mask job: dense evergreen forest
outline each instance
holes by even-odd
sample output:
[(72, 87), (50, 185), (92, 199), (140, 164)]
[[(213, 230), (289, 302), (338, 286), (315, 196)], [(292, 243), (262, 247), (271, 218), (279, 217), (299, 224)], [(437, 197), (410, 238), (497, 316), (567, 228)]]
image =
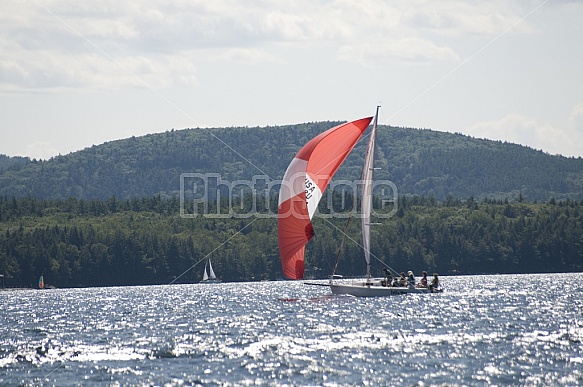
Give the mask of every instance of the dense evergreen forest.
[[(112, 195), (124, 200), (160, 194), (164, 197), (177, 196), (180, 188), (180, 174), (185, 173), (219, 173), (223, 179), (231, 181), (239, 179), (251, 180), (254, 175), (266, 175), (273, 180), (281, 179), (289, 163), (297, 152), (309, 139), (340, 122), (319, 122), (295, 125), (272, 127), (197, 129), (175, 130), (106, 143), (45, 161), (0, 157), (0, 195), (23, 197), (29, 196), (64, 200), (68, 198), (105, 200)], [(380, 126), (377, 138), (378, 145), (376, 167), (380, 168), (376, 174), (377, 179), (390, 180), (396, 184), (400, 194), (430, 196), (442, 201), (450, 195), (456, 198), (508, 198), (513, 201), (521, 195), (528, 201), (547, 201), (551, 198), (583, 200), (583, 159), (554, 156), (522, 146), (494, 141), (477, 139), (464, 135), (425, 130)], [(336, 175), (336, 179), (358, 179), (361, 169), (364, 143), (362, 139)]]
[[(199, 282), (207, 258), (211, 257), (216, 273), (225, 281), (277, 279), (282, 277), (276, 238), (277, 223), (275, 218), (213, 219), (199, 215), (192, 218), (180, 218), (178, 198), (163, 199), (160, 194), (152, 197), (120, 200), (113, 195), (106, 200), (87, 200), (72, 198), (65, 200), (0, 197), (0, 273), (5, 275), (5, 284), (11, 287), (33, 286), (42, 273), (47, 284), (61, 287), (186, 283)], [(380, 223), (372, 232), (373, 273), (380, 276), (383, 265), (387, 265), (396, 270), (437, 271), (441, 274), (541, 272), (583, 271), (583, 201), (552, 199), (543, 203), (528, 203), (521, 197), (515, 202), (490, 199), (476, 200), (472, 197), (462, 201), (450, 196), (440, 203), (434, 197), (400, 196), (396, 214), (389, 218), (376, 220)], [(309, 273), (322, 278), (330, 273), (341, 238), (345, 220), (315, 218), (316, 235), (308, 245), (306, 257)], [(353, 221), (348, 229), (349, 237), (341, 254), (339, 272), (345, 276), (362, 275), (365, 271), (362, 251), (356, 243), (360, 238), (358, 221)]]

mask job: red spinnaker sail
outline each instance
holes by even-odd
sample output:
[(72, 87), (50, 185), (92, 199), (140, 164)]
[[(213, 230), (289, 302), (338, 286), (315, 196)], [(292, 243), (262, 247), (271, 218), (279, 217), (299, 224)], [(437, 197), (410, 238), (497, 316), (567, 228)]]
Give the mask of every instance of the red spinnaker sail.
[(311, 140), (300, 150), (290, 164), (284, 176), (279, 195), (278, 220), (278, 238), (281, 261), (284, 275), (290, 279), (302, 279), (304, 275), (304, 254), (305, 246), (314, 234), (311, 221), (323, 192), (335, 173), (369, 125), (373, 117), (368, 117), (334, 127), (322, 133)]

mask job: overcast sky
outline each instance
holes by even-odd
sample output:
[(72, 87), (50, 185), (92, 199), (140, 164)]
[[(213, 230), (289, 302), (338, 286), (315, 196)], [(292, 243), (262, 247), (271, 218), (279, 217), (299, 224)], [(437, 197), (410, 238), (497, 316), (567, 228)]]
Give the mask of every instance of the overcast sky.
[(0, 153), (45, 159), (120, 138), (193, 127), (263, 126), (327, 120), (351, 120), (374, 114), (376, 104), (382, 104), (380, 123), (453, 132), (523, 144), (554, 154), (583, 157), (583, 2), (551, 0), (496, 1), (456, 0), (443, 1), (309, 0), (180, 0), (106, 0), (92, 1), (66, 0), (0, 0)]

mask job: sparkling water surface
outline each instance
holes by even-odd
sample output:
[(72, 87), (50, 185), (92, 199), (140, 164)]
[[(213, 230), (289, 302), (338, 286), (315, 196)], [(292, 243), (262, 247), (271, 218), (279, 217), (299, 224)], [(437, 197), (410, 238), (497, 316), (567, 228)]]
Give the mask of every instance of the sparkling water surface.
[(381, 298), (356, 298), (348, 296), (331, 296), (328, 288), (288, 281), (104, 288), (0, 291), (0, 385), (222, 385), (299, 385), (322, 386), (357, 385), (583, 385), (583, 274), (551, 274), (441, 277), (446, 289), (444, 294), (406, 295)]

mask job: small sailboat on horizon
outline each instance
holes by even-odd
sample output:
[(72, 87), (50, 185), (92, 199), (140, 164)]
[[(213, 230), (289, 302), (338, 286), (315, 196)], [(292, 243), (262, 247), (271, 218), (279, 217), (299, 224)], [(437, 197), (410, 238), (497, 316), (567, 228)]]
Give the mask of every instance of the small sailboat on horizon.
[(50, 284), (46, 284), (44, 278), (44, 274), (45, 273), (41, 274), (38, 280), (38, 289), (41, 290), (52, 289), (56, 289), (56, 287)]
[[(210, 258), (209, 259), (205, 265), (203, 276), (201, 283), (218, 283), (223, 282), (218, 278), (217, 278), (213, 269), (212, 264)], [(207, 266), (209, 270), (207, 271)]]

